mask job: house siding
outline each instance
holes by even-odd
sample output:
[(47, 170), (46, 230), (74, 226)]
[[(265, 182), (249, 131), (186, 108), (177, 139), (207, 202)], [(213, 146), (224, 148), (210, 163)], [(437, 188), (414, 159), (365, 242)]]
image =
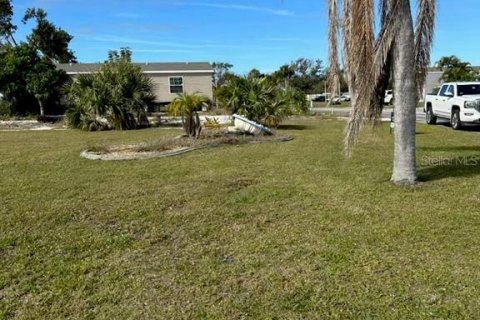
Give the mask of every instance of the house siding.
[[(192, 94), (197, 92), (206, 96), (213, 100), (212, 76), (214, 72), (209, 62), (187, 62), (185, 63), (133, 63), (133, 65), (140, 67), (143, 73), (147, 76), (152, 79), (155, 101), (160, 104), (166, 104), (171, 102), (177, 95), (174, 93), (170, 93), (170, 77), (183, 77), (183, 92)], [(65, 72), (73, 78), (77, 77), (81, 74), (92, 74), (98, 72), (103, 64), (99, 63), (80, 63), (78, 64), (58, 64), (57, 67)]]
[(189, 93), (191, 94), (197, 92), (206, 96), (211, 99), (213, 99), (212, 79), (212, 73), (198, 73), (194, 74), (182, 73), (171, 73), (167, 74), (163, 73), (161, 74), (149, 73), (148, 75), (152, 80), (154, 87), (154, 93), (156, 97), (156, 102), (161, 103), (169, 103), (178, 95), (174, 93), (170, 93), (170, 84), (169, 77), (183, 77), (183, 92)]

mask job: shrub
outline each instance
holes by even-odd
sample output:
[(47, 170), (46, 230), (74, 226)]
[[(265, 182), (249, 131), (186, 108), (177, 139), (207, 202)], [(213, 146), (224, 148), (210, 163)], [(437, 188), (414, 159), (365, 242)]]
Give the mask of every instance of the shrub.
[(131, 55), (129, 49), (123, 49), (120, 56), (114, 52), (109, 54), (109, 61), (103, 65), (98, 73), (91, 75), (81, 75), (72, 83), (68, 98), (70, 105), (67, 113), (68, 124), (72, 127), (87, 130), (96, 130), (110, 128), (121, 130), (125, 130), (148, 126), (147, 111), (154, 103), (153, 85), (151, 79), (144, 75), (139, 67), (134, 66), (130, 61)]
[(267, 126), (276, 127), (287, 117), (295, 114), (307, 112), (308, 108), (306, 95), (302, 92), (294, 88), (286, 89), (282, 88), (275, 84), (267, 77), (242, 77), (232, 76), (226, 84), (216, 90), (216, 96), (218, 103), (227, 108), (232, 112), (240, 114), (252, 120)]
[(169, 113), (176, 116), (176, 115), (180, 114), (182, 118), (182, 124), (186, 134), (190, 137), (198, 138), (200, 134), (201, 130), (201, 124), (197, 110), (201, 110), (202, 106), (206, 106), (211, 104), (209, 99), (205, 96), (198, 93), (191, 94), (185, 93), (180, 93), (170, 104), (167, 109)]

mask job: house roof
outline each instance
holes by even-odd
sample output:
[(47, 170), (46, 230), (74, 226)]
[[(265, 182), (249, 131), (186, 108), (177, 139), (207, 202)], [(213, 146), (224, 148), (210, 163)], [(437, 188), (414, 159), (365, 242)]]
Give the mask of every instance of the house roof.
[[(144, 73), (150, 73), (154, 74), (157, 73), (161, 74), (180, 73), (214, 73), (211, 64), (207, 62), (186, 62), (182, 63), (178, 62), (166, 63), (152, 63), (148, 62), (146, 63), (133, 63), (133, 65), (140, 67)], [(71, 63), (69, 64), (58, 64), (57, 67), (63, 70), (68, 74), (82, 74), (98, 72), (103, 64), (104, 63)]]

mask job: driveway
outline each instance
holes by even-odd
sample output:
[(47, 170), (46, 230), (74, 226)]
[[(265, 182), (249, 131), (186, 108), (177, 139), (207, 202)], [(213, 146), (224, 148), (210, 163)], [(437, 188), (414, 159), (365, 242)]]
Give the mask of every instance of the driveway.
[[(312, 108), (313, 112), (318, 113), (331, 113), (340, 116), (344, 116), (348, 117), (350, 114), (350, 108), (344, 107), (325, 107), (323, 108)], [(382, 112), (382, 121), (390, 121), (391, 115), (392, 110), (393, 112), (393, 108), (389, 107), (385, 107)], [(416, 116), (417, 122), (420, 122), (425, 123), (425, 114), (423, 110), (423, 108), (417, 108), (416, 111)]]

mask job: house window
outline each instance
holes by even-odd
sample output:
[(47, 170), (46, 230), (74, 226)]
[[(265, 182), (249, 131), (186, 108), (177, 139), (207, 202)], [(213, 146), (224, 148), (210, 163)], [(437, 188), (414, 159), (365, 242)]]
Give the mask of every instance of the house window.
[(182, 93), (183, 91), (183, 77), (170, 77), (169, 80), (170, 89), (170, 93)]

